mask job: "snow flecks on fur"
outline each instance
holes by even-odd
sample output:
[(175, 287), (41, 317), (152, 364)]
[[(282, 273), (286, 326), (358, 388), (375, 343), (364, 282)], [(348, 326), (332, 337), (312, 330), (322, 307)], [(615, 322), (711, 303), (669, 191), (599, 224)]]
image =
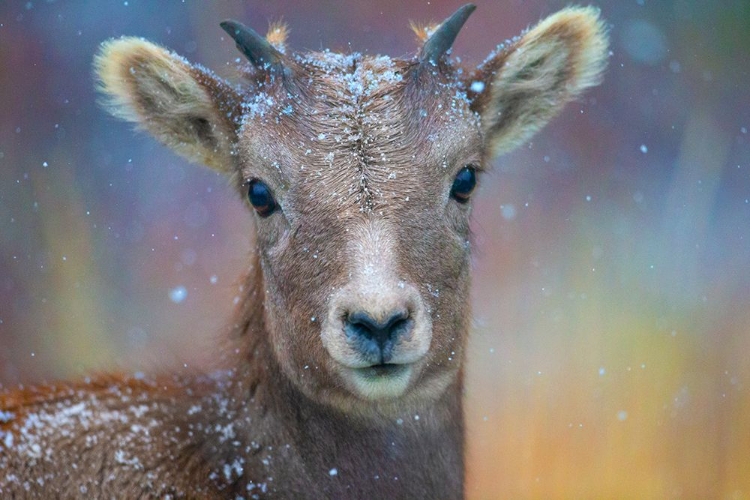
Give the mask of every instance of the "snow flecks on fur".
[[(244, 108), (246, 115), (241, 136), (279, 126), (287, 132), (278, 139), (287, 145), (290, 157), (302, 152), (290, 176), (306, 174), (308, 186), (318, 183), (331, 187), (324, 197), (336, 200), (340, 209), (345, 204), (355, 204), (361, 213), (376, 210), (395, 197), (403, 201), (412, 199), (410, 193), (394, 193), (405, 190), (419, 189), (419, 185), (400, 184), (397, 188), (393, 179), (410, 179), (403, 169), (418, 168), (414, 148), (425, 148), (437, 151), (435, 164), (442, 162), (443, 149), (467, 134), (466, 125), (478, 131), (478, 118), (470, 109), (470, 103), (457, 69), (432, 67), (421, 76), (415, 59), (395, 59), (385, 56), (365, 56), (358, 53), (344, 54), (325, 51), (292, 55), (295, 69), (292, 77), (299, 92), (262, 87), (248, 94)], [(283, 179), (284, 173), (295, 160), (282, 162), (280, 170)], [(261, 159), (277, 158), (279, 153), (267, 153)], [(419, 154), (420, 161), (428, 161), (429, 153)], [(431, 133), (441, 144), (426, 140)]]
[(263, 118), (273, 110), (276, 103), (272, 97), (265, 92), (260, 91), (255, 94), (249, 99), (242, 103), (244, 122), (254, 119), (258, 117)]
[[(389, 101), (397, 92), (398, 84), (403, 80), (403, 76), (390, 57), (365, 58), (357, 53), (347, 55), (337, 54), (327, 51), (319, 54), (319, 58), (309, 58), (307, 62), (324, 73), (321, 82), (336, 90), (327, 97), (330, 117), (336, 121), (331, 124), (332, 133), (322, 133), (317, 137), (327, 141), (327, 148), (340, 151), (350, 158), (349, 164), (354, 167), (354, 181), (348, 191), (360, 205), (363, 212), (372, 210), (374, 203), (373, 198), (374, 194), (370, 183), (371, 169), (375, 167), (378, 161), (379, 142), (390, 142), (390, 137), (381, 138), (378, 128), (388, 125), (394, 125), (391, 112), (376, 100)], [(333, 166), (333, 156), (329, 162)], [(377, 108), (383, 106), (384, 112)]]
[[(468, 165), (479, 170), (498, 152), (518, 146), (584, 89), (597, 83), (606, 60), (606, 31), (595, 9), (568, 9), (548, 19), (468, 76), (447, 57), (427, 62), (326, 52), (283, 56), (288, 66), (253, 70), (241, 90), (156, 45), (132, 37), (104, 44), (95, 63), (101, 85), (115, 115), (139, 124), (176, 151), (239, 179), (260, 178), (273, 189), (282, 212), (256, 224), (257, 248), (247, 280), (237, 296), (232, 361), (235, 370), (215, 376), (150, 380), (140, 376), (0, 393), (0, 497), (253, 498), (274, 494), (282, 498), (398, 497), (460, 498), (463, 492), (462, 366), (469, 323), (470, 205), (451, 196), (457, 173)], [(346, 346), (346, 340), (321, 346), (321, 324), (346, 317), (340, 313), (381, 302), (405, 304), (416, 323), (424, 301), (423, 335), (430, 348), (412, 361), (418, 376), (396, 396), (388, 387), (375, 394), (369, 382), (358, 387), (352, 373), (331, 368), (329, 346)], [(352, 277), (371, 268), (375, 260), (386, 263), (374, 295)], [(331, 297), (340, 292), (357, 300), (331, 309)], [(280, 29), (268, 39), (282, 45), (285, 31)], [(341, 336), (343, 328), (336, 323), (327, 330)], [(405, 287), (413, 287), (415, 296), (399, 296)]]
[[(111, 439), (115, 434), (119, 449), (111, 449), (102, 453), (101, 461), (136, 467), (141, 463), (137, 456), (126, 454), (125, 450), (136, 440), (141, 447), (148, 448), (151, 432), (157, 425), (157, 421), (148, 419), (147, 414), (157, 405), (152, 402), (131, 402), (132, 395), (113, 387), (111, 391), (98, 395), (82, 391), (70, 391), (61, 399), (24, 408), (24, 413), (6, 422), (0, 433), (0, 469), (18, 470), (19, 466), (32, 470), (33, 481), (24, 480), (21, 484), (19, 477), (13, 474), (0, 477), (0, 492), (26, 491), (33, 492), (36, 486), (42, 487), (46, 481), (57, 480), (59, 475), (65, 476), (70, 474), (70, 470), (79, 468), (79, 460), (84, 453)], [(117, 405), (113, 406), (104, 401), (117, 398)], [(81, 485), (88, 491), (89, 486)]]
[[(190, 458), (197, 448), (213, 443), (226, 449), (222, 463), (205, 466), (205, 476), (196, 482), (207, 492), (211, 488), (220, 491), (242, 479), (246, 460), (256, 459), (260, 446), (236, 430), (247, 428), (251, 418), (233, 406), (221, 376), (209, 384), (214, 390), (205, 396), (196, 396), (191, 405), (180, 392), (192, 392), (194, 387), (171, 386), (168, 391), (166, 384), (139, 380), (116, 381), (94, 387), (84, 384), (76, 388), (53, 389), (34, 398), (31, 404), (25, 403), (19, 413), (3, 410), (0, 414), (0, 470), (11, 470), (13, 474), (0, 474), (0, 496), (47, 494), (54, 491), (64, 497), (83, 494), (111, 496), (134, 491), (132, 485), (137, 484), (137, 490), (151, 494), (188, 494), (170, 489), (169, 478), (183, 472), (175, 458)], [(13, 407), (13, 400), (1, 400), (4, 406)], [(271, 453), (257, 460), (271, 461)], [(108, 470), (102, 478), (98, 470)]]

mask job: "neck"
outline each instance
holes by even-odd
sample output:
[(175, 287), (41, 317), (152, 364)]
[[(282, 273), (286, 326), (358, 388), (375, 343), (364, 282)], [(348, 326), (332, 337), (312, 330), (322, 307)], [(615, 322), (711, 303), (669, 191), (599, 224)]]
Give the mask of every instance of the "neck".
[[(234, 326), (236, 340), (242, 347), (236, 350), (232, 400), (237, 404), (236, 415), (245, 415), (241, 420), (249, 423), (242, 432), (244, 441), (258, 448), (259, 472), (273, 478), (273, 486), (278, 492), (298, 498), (343, 497), (432, 498), (460, 498), (463, 493), (463, 451), (462, 378), (460, 374), (438, 399), (392, 412), (350, 413), (319, 403), (307, 397), (286, 378), (276, 362), (264, 322), (262, 274), (256, 257), (243, 290), (246, 301), (240, 308)], [(259, 484), (263, 478), (252, 473), (253, 465), (247, 462), (248, 478)]]

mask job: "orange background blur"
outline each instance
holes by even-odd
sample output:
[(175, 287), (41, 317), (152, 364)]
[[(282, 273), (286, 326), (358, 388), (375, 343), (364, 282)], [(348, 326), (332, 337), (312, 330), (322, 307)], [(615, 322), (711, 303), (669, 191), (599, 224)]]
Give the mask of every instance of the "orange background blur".
[[(474, 297), (475, 318), (466, 395), (469, 436), (468, 489), (470, 498), (750, 498), (750, 48), (750, 1), (707, 2), (683, 0), (596, 1), (611, 28), (612, 54), (604, 83), (573, 104), (524, 148), (497, 161), (493, 173), (483, 179), (473, 221), (476, 238)], [(380, 2), (261, 0), (215, 2), (71, 1), (4, 1), (0, 8), (0, 380), (5, 386), (76, 375), (100, 369), (152, 370), (179, 364), (207, 366), (230, 312), (252, 233), (250, 217), (222, 177), (186, 162), (97, 108), (90, 63), (99, 43), (112, 36), (137, 35), (156, 41), (224, 75), (232, 74), (238, 54), (217, 23), (230, 16), (263, 31), (269, 21), (282, 17), (291, 25), (290, 47), (404, 55), (416, 50), (408, 20), (442, 20), (460, 6), (456, 1)], [(477, 0), (478, 9), (456, 41), (454, 54), (476, 66), (494, 47), (569, 1)]]

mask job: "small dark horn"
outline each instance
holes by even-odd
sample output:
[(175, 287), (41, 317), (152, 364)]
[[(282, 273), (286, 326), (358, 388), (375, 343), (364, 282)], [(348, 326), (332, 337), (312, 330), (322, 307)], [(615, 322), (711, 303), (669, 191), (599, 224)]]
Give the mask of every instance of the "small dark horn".
[(421, 62), (429, 62), (435, 64), (451, 47), (463, 25), (471, 14), (477, 7), (473, 4), (466, 4), (461, 7), (450, 17), (446, 19), (424, 44), (419, 58)]
[(236, 42), (237, 47), (254, 66), (262, 68), (268, 65), (274, 67), (282, 65), (282, 54), (265, 39), (252, 29), (239, 22), (232, 20), (227, 20), (220, 23), (221, 28)]

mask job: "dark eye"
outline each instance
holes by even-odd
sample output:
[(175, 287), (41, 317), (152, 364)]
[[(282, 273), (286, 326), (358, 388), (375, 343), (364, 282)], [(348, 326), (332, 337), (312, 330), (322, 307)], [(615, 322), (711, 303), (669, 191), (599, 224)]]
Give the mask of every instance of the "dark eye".
[(268, 186), (263, 182), (257, 179), (253, 179), (249, 184), (248, 191), (248, 197), (251, 204), (252, 204), (259, 216), (266, 217), (272, 214), (277, 207), (276, 201), (274, 199)]
[(460, 170), (456, 176), (453, 183), (450, 194), (458, 203), (466, 203), (469, 199), (476, 185), (476, 172), (474, 167), (469, 165)]

